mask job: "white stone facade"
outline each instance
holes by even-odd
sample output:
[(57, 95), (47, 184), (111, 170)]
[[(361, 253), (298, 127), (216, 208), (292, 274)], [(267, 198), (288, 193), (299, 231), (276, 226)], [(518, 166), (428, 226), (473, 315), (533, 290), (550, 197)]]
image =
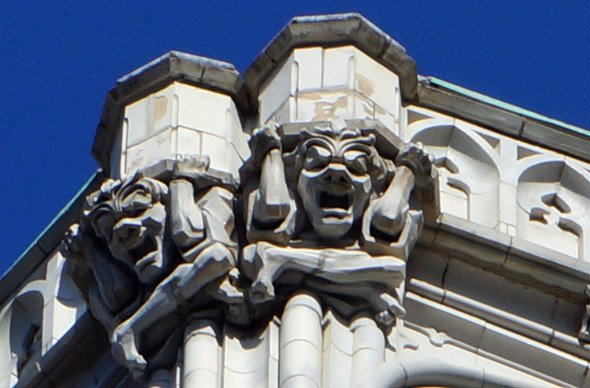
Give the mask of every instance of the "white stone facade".
[[(170, 53), (123, 78), (108, 95), (93, 151), (105, 174), (95, 178), (0, 281), (0, 386), (299, 387), (388, 387), (426, 385), (467, 386), (590, 386), (590, 339), (587, 285), (590, 279), (590, 166), (588, 133), (467, 92), (436, 79), (420, 77), (403, 48), (361, 16), (352, 14), (297, 18), (286, 27), (255, 61), (242, 80), (231, 65), (181, 53)], [(86, 230), (112, 230), (101, 248), (79, 254), (86, 261), (102, 249), (118, 259), (117, 244), (148, 259), (142, 237), (159, 223), (150, 238), (183, 260), (163, 275), (138, 268), (142, 293), (133, 312), (116, 304), (108, 314), (97, 309), (105, 290), (93, 291), (100, 271), (77, 266), (71, 241), (61, 242), (68, 226), (101, 213), (108, 195), (110, 225), (98, 221)], [(334, 147), (327, 160), (329, 179), (348, 179), (341, 166), (353, 168), (352, 185), (364, 174), (361, 166), (345, 152), (349, 140), (392, 176), (373, 179), (360, 215), (354, 212), (359, 191), (346, 195), (352, 219), (343, 231), (335, 221), (309, 215), (305, 183), (298, 174), (314, 177), (323, 154), (296, 154), (321, 142)], [(178, 345), (151, 349), (149, 337), (128, 334), (152, 329), (141, 322), (154, 321), (153, 337), (179, 331)], [(142, 194), (155, 184), (160, 196), (142, 197), (131, 206), (126, 201), (139, 186)], [(163, 318), (158, 291), (167, 296), (173, 318)], [(187, 275), (178, 269), (187, 264), (202, 265), (183, 289)], [(111, 290), (128, 290), (126, 280), (120, 277)], [(388, 241), (383, 235), (383, 226), (397, 230)], [(421, 171), (403, 169), (413, 163), (429, 166)], [(345, 201), (331, 191), (324, 201)], [(388, 217), (403, 200), (399, 217)], [(406, 148), (419, 155), (403, 158)], [(311, 146), (300, 139), (309, 132)]]

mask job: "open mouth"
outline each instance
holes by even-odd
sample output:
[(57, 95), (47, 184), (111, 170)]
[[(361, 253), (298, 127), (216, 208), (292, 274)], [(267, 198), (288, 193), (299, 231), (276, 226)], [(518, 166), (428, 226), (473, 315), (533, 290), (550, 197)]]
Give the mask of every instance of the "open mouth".
[(157, 242), (154, 238), (150, 236), (146, 236), (140, 244), (133, 248), (129, 250), (129, 254), (132, 259), (136, 260), (136, 268), (140, 271), (146, 267), (153, 262), (158, 252), (158, 246)]
[(326, 189), (325, 188), (318, 193), (318, 204), (324, 217), (335, 217), (340, 218), (348, 216), (351, 212), (353, 201), (353, 196), (351, 191), (336, 190)]
[(338, 209), (349, 210), (351, 203), (349, 194), (339, 194), (322, 191), (320, 194), (320, 199), (319, 203), (321, 208), (328, 209)]

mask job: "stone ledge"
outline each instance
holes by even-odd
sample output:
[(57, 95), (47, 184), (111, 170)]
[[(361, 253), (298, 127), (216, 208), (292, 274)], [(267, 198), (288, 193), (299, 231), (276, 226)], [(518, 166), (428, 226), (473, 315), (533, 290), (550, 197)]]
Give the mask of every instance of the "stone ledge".
[(462, 342), (466, 349), (476, 348), (477, 354), (543, 379), (549, 379), (552, 383), (562, 386), (564, 382), (578, 386), (584, 378), (588, 363), (584, 358), (574, 356), (569, 353), (523, 336), (503, 329), (488, 321), (472, 316), (454, 308), (431, 300), (409, 290), (406, 294), (406, 306), (408, 310), (408, 326), (433, 327), (439, 332), (446, 333), (450, 336), (447, 342), (461, 346)]
[(425, 226), (424, 230), (418, 244), (423, 247), (443, 252), (461, 260), (469, 262), (486, 269), (514, 278), (523, 283), (549, 290), (553, 293), (561, 294), (574, 300), (586, 301), (585, 288), (590, 281), (590, 263), (585, 262), (581, 259), (566, 256), (550, 249), (528, 242), (519, 238), (514, 238), (491, 229), (448, 214), (443, 214), (439, 220), (443, 222), (434, 227)]
[(175, 51), (171, 51), (126, 75), (117, 80), (116, 86), (108, 92), (97, 129), (92, 149), (92, 154), (106, 174), (110, 176), (110, 155), (122, 118), (124, 106), (170, 84), (175, 81), (181, 82), (230, 95), (240, 110), (249, 111), (245, 101), (249, 99), (240, 95), (244, 92), (238, 71), (231, 64), (195, 55)]
[(416, 95), (417, 87), (417, 78), (416, 65), (413, 59), (407, 55), (405, 49), (385, 33), (361, 15), (356, 13), (328, 15), (295, 17), (288, 24), (266, 47), (244, 74), (244, 82), (251, 98), (250, 104), (256, 107), (259, 90), (263, 83), (290, 53), (294, 48), (314, 46), (329, 47), (348, 45), (353, 45), (390, 70), (400, 77), (401, 94), (404, 102), (413, 101)]
[[(435, 78), (421, 76), (417, 91), (418, 96), (416, 105), (430, 109), (466, 120), (528, 143), (532, 143), (590, 162), (590, 143), (588, 139), (588, 134), (583, 133), (582, 129), (573, 130), (575, 128), (564, 123), (561, 127), (557, 121), (546, 118), (546, 122), (541, 122), (538, 117), (534, 118), (528, 116), (526, 111), (519, 108), (520, 112), (511, 112), (509, 108), (516, 110), (517, 108), (505, 103), (492, 104), (444, 87), (433, 82)], [(506, 105), (506, 110), (496, 105), (501, 104)]]

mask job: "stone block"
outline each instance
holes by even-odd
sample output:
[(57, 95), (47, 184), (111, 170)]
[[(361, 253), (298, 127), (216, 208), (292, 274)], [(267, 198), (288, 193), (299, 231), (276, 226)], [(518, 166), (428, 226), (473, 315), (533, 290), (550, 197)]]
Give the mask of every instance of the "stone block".
[(407, 290), (434, 301), (441, 303), (443, 302), (445, 296), (445, 292), (442, 288), (414, 278), (409, 278), (406, 285)]
[(545, 145), (549, 147), (554, 148), (571, 155), (584, 160), (588, 160), (588, 155), (590, 155), (590, 145), (585, 135), (568, 130), (563, 128), (559, 128), (532, 120), (525, 120), (521, 136), (524, 140)]
[(443, 287), (443, 277), (449, 261), (448, 257), (442, 255), (436, 252), (418, 246), (413, 249), (407, 264), (407, 277), (421, 280), (438, 287)]
[(456, 217), (450, 214), (442, 213), (439, 219), (440, 225), (439, 230), (450, 232), (463, 237), (467, 239), (496, 249), (502, 252), (507, 252), (510, 246), (512, 241), (511, 237), (492, 228), (488, 227)]
[(381, 107), (384, 111), (388, 112), (398, 118), (401, 105), (401, 101), (399, 93), (399, 78), (396, 74), (379, 63), (361, 51), (355, 49), (355, 71), (354, 86), (356, 90), (373, 101), (376, 105)]
[[(520, 272), (540, 281), (545, 284), (572, 291), (583, 296), (586, 282), (590, 279), (590, 275), (585, 275), (581, 276), (581, 273), (590, 273), (590, 266), (578, 259), (568, 256), (518, 237), (515, 237), (510, 248), (508, 258), (505, 267)], [(573, 277), (567, 274), (575, 275)], [(555, 270), (547, 270), (551, 268)], [(558, 269), (561, 271), (554, 271)]]
[(576, 302), (557, 297), (555, 305), (552, 314), (552, 327), (556, 330), (573, 336), (577, 336), (583, 318), (585, 313), (585, 307), (584, 303)]
[(448, 190), (442, 190), (446, 185), (441, 184), (440, 199), (440, 204), (441, 212), (466, 220), (468, 220), (469, 209), (468, 208), (469, 205), (467, 197), (458, 193), (457, 194), (448, 192)]
[(291, 121), (291, 117), (296, 117), (296, 105), (297, 107), (296, 97), (289, 97), (273, 114), (264, 121), (262, 121), (262, 115), (261, 117), (260, 126), (265, 125), (272, 121), (279, 123), (287, 123)]
[(480, 269), (457, 260), (451, 260), (447, 269), (444, 284), (444, 289), (461, 295), (468, 298), (493, 307), (538, 323), (550, 326), (552, 313), (555, 302), (554, 296), (530, 287), (524, 286), (494, 273)]
[(127, 129), (126, 121), (125, 120), (121, 126), (121, 130), (114, 136), (114, 141), (113, 146), (110, 157), (110, 168), (111, 176), (115, 179), (119, 179), (124, 173), (125, 160), (124, 159), (125, 156), (123, 152), (124, 150), (123, 144), (126, 144), (126, 139), (124, 139), (128, 130)]
[(135, 171), (154, 163), (173, 154), (172, 143), (172, 133), (171, 129), (167, 129), (145, 140), (138, 144), (127, 149), (126, 154), (126, 161), (125, 174), (130, 175)]
[(323, 66), (322, 62), (323, 50), (321, 47), (311, 47), (309, 48), (301, 48), (295, 49), (293, 53), (295, 69), (296, 83), (296, 88), (297, 92), (303, 91), (309, 89), (316, 89), (322, 87), (322, 70)]
[[(121, 148), (122, 154), (118, 159), (125, 164), (121, 175), (128, 175), (139, 169), (143, 169), (164, 159), (173, 159), (178, 156), (203, 155), (210, 157), (212, 168), (232, 174), (235, 180), (239, 182), (238, 171), (243, 161), (250, 156), (247, 141), (247, 135), (243, 132), (239, 115), (234, 102), (230, 96), (183, 83), (175, 82), (167, 87), (128, 106), (121, 136), (121, 144), (128, 144), (128, 148)], [(110, 170), (117, 171), (116, 167), (113, 163)]]
[(208, 156), (210, 159), (210, 168), (211, 168), (223, 171), (229, 171), (229, 152), (228, 145), (225, 139), (221, 137), (216, 136), (204, 133), (202, 135), (202, 140), (203, 154)]
[(176, 148), (174, 154), (181, 156), (186, 155), (202, 155), (202, 150), (201, 144), (202, 142), (201, 137), (202, 137), (201, 133), (192, 129), (183, 127), (179, 127), (175, 130), (176, 140)]
[(428, 79), (418, 85), (418, 98), (421, 106), (445, 112), (453, 112), (453, 114), (464, 119), (484, 126), (491, 127), (511, 136), (519, 136), (523, 123), (522, 117), (514, 113), (508, 112), (472, 99), (448, 91), (441, 87), (435, 85), (431, 85)]
[[(390, 130), (398, 131), (399, 113), (400, 109), (399, 82), (398, 76), (352, 45), (322, 49), (321, 47), (303, 48), (296, 48), (280, 67), (272, 78), (262, 88), (259, 96), (260, 110), (260, 123), (266, 123), (272, 115), (280, 123), (290, 121), (314, 121), (329, 120), (337, 116), (347, 119), (378, 119)], [(296, 111), (285, 112), (285, 101), (290, 97), (295, 97)]]
[(517, 190), (515, 186), (502, 182), (500, 182), (499, 191), (499, 219), (500, 221), (510, 225), (515, 226), (517, 222), (516, 218), (517, 206)]
[(354, 99), (353, 93), (344, 89), (336, 91), (321, 91), (306, 93), (302, 93), (297, 96), (296, 103), (296, 118), (289, 121), (303, 122), (316, 121), (328, 121), (334, 118), (339, 117), (346, 119), (351, 118), (353, 109)]
[(571, 354), (575, 356), (580, 357), (587, 360), (590, 359), (590, 349), (581, 345), (577, 335), (575, 336), (569, 335), (558, 330), (554, 330), (551, 340), (550, 345), (558, 349), (562, 350)]
[(323, 81), (322, 86), (325, 88), (342, 88), (353, 89), (355, 80), (354, 74), (355, 58), (355, 53), (357, 50), (352, 46), (346, 46), (342, 47), (324, 49)]
[(443, 230), (438, 230), (432, 247), (442, 250), (451, 257), (457, 257), (463, 260), (470, 260), (474, 262), (496, 267), (500, 267), (506, 259), (507, 254), (505, 250), (501, 250), (472, 242), (471, 237), (467, 238), (458, 236), (454, 233), (450, 233)]
[(399, 136), (399, 115), (395, 115), (391, 114), (383, 109), (379, 105), (375, 105), (374, 108), (375, 113), (374, 114), (374, 118), (380, 122), (386, 127), (398, 136)]
[(504, 269), (529, 281), (536, 283), (537, 287), (542, 287), (551, 292), (565, 294), (571, 297), (575, 295), (578, 298), (583, 298), (586, 282), (576, 277), (570, 276), (568, 274), (549, 269), (545, 265), (536, 263), (518, 256), (509, 254), (503, 266)]
[(579, 386), (582, 382), (588, 362), (548, 346), (501, 328), (488, 324), (485, 329), (481, 338), (481, 344), (478, 353), (484, 354), (488, 352), (507, 360), (511, 361), (558, 379), (574, 386)]
[(324, 50), (323, 88), (344, 88), (357, 91), (366, 97), (383, 110), (395, 117), (399, 117), (400, 104), (399, 89), (399, 79), (397, 75), (358, 49), (352, 46), (344, 46)]
[(288, 59), (284, 62), (273, 77), (269, 79), (261, 89), (258, 97), (259, 105), (259, 119), (260, 123), (265, 123), (270, 116), (292, 95), (293, 95), (296, 89), (296, 85), (293, 84), (293, 70), (294, 58), (291, 54)]
[(178, 113), (177, 125), (201, 131), (205, 133), (209, 133), (219, 137), (227, 137), (226, 111), (234, 104), (230, 96), (183, 84), (177, 83), (175, 91), (176, 98), (178, 99)]
[(175, 108), (173, 103), (175, 90), (174, 85), (170, 85), (164, 89), (152, 94), (129, 105), (125, 108), (124, 119), (127, 123), (126, 147), (131, 147), (140, 143), (166, 129), (172, 126), (172, 118)]
[(518, 312), (508, 311), (502, 307), (498, 308), (486, 303), (481, 303), (478, 299), (469, 298), (457, 293), (449, 291), (445, 291), (444, 304), (458, 309), (464, 312), (468, 313), (495, 324), (544, 343), (549, 343), (553, 332), (552, 328), (529, 319), (519, 316)]
[(440, 332), (444, 333), (452, 338), (477, 348), (479, 345), (481, 336), (486, 325), (485, 321), (478, 318), (441, 304), (424, 298), (412, 293), (407, 293), (404, 304), (407, 310), (407, 316), (403, 319), (427, 328), (433, 328)]

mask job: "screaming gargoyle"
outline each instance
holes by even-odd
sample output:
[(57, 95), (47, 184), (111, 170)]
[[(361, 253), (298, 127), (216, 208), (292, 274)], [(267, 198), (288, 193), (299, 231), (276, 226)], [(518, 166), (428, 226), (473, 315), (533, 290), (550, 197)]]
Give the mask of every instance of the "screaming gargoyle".
[[(410, 144), (397, 151), (394, 162), (380, 155), (375, 144), (375, 136), (366, 128), (361, 128), (343, 120), (335, 120), (328, 123), (307, 125), (287, 141), (279, 135), (284, 129), (273, 124), (254, 132), (250, 142), (252, 153), (251, 170), (259, 171), (259, 180), (246, 189), (246, 225), (249, 244), (244, 250), (240, 268), (252, 282), (250, 297), (253, 304), (262, 304), (276, 298), (276, 285), (303, 287), (314, 291), (329, 305), (347, 318), (363, 310), (372, 310), (380, 323), (387, 326), (404, 313), (401, 300), (405, 276), (405, 261), (420, 232), (423, 221), (422, 212), (416, 209), (411, 197), (417, 177), (425, 180), (430, 175), (432, 161), (420, 145)], [(365, 303), (351, 304), (350, 300), (360, 300)], [(284, 150), (285, 144), (290, 144), (290, 150)]]

